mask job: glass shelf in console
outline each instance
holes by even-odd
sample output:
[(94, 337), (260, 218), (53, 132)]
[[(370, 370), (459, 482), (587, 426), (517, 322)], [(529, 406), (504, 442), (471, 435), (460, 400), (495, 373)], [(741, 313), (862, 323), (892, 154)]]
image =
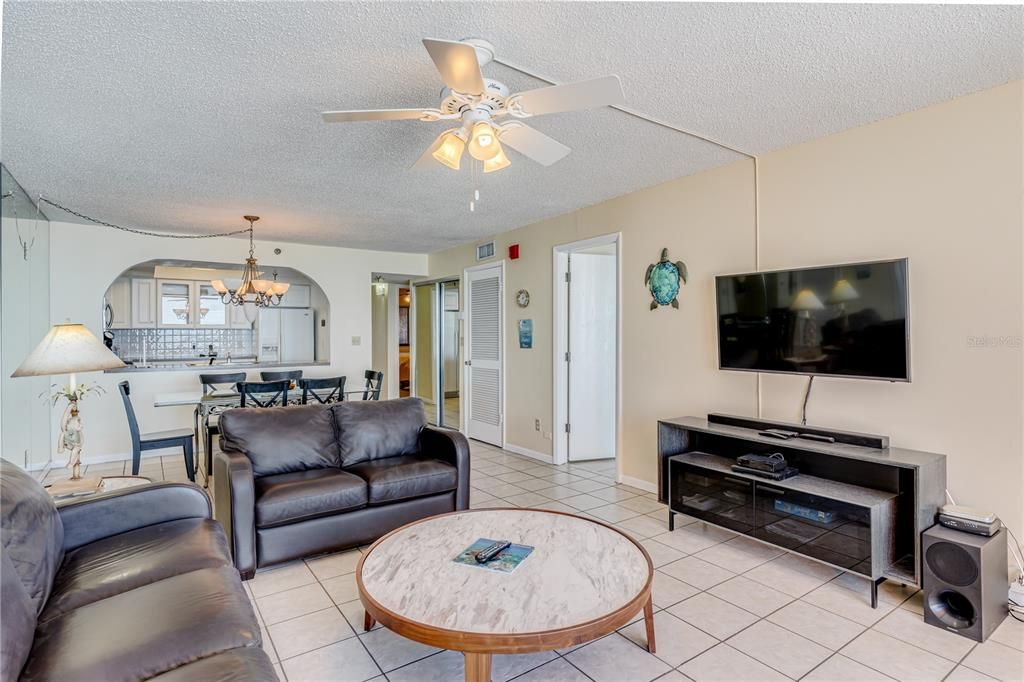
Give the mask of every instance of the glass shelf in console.
[(754, 482), (754, 526), (750, 535), (793, 551), (871, 577), (871, 542), (870, 509), (797, 491), (779, 488), (767, 483)]

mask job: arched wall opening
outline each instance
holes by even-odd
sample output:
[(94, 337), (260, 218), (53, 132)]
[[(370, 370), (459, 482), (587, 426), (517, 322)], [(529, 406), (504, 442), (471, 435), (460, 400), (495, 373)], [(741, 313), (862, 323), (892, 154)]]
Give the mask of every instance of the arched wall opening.
[(222, 365), (234, 362), (285, 362), (293, 364), (330, 362), (330, 304), (322, 286), (296, 268), (275, 266), (264, 271), (261, 277), (289, 283), (290, 287), (278, 304), (261, 308), (224, 303), (212, 285), (213, 280), (237, 280), (241, 273), (238, 265), (231, 263), (167, 260), (149, 260), (130, 267), (113, 280), (99, 303), (104, 340), (121, 359), (136, 367), (162, 367), (178, 365)]

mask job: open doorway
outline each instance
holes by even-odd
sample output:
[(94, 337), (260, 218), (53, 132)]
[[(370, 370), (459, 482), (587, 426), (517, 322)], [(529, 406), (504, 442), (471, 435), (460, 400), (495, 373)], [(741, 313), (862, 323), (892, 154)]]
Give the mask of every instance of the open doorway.
[(413, 317), (412, 371), (414, 375), (412, 383), (412, 394), (423, 400), (429, 423), (439, 426), (460, 429), (461, 405), (460, 389), (461, 381), (460, 349), (461, 343), (461, 299), (458, 279), (416, 284), (412, 287)]
[(398, 397), (409, 397), (411, 393), (411, 364), (410, 341), (410, 322), (411, 292), (408, 287), (400, 287), (398, 293), (398, 323), (397, 342), (398, 364)]
[(574, 461), (607, 460), (608, 474), (614, 476), (617, 463), (619, 420), (619, 304), (619, 235), (614, 234), (555, 247), (555, 382), (556, 430), (554, 460), (556, 464)]

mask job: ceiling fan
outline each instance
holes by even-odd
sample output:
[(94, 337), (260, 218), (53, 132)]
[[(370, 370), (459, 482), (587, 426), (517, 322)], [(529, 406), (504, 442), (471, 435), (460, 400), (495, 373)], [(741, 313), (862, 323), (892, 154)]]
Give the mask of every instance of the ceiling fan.
[[(624, 97), (618, 76), (612, 75), (561, 85), (549, 86), (514, 94), (503, 83), (482, 77), (481, 67), (494, 60), (494, 48), (488, 41), (477, 39), (453, 41), (424, 38), (423, 42), (446, 86), (441, 93), (441, 102), (438, 108), (331, 111), (321, 113), (325, 122), (344, 122), (382, 120), (452, 121), (456, 126), (441, 133), (412, 167), (421, 168), (432, 165), (435, 160), (457, 171), (465, 149), (475, 159), (482, 162), (485, 173), (501, 170), (511, 164), (502, 147), (503, 143), (544, 166), (550, 166), (572, 151), (566, 146), (520, 121), (536, 115), (624, 104)], [(505, 123), (495, 120), (509, 116)]]

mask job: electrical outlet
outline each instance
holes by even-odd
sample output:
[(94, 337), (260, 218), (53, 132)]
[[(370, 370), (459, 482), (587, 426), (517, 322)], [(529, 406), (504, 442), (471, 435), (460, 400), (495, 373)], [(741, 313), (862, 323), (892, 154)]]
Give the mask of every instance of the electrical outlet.
[(351, 342), (353, 346), (360, 346), (361, 344), (361, 336), (352, 336), (351, 338)]
[(541, 431), (541, 423), (540, 419), (535, 419), (535, 431)]
[(552, 436), (551, 432), (544, 432), (542, 435), (544, 439), (548, 440), (552, 440)]

